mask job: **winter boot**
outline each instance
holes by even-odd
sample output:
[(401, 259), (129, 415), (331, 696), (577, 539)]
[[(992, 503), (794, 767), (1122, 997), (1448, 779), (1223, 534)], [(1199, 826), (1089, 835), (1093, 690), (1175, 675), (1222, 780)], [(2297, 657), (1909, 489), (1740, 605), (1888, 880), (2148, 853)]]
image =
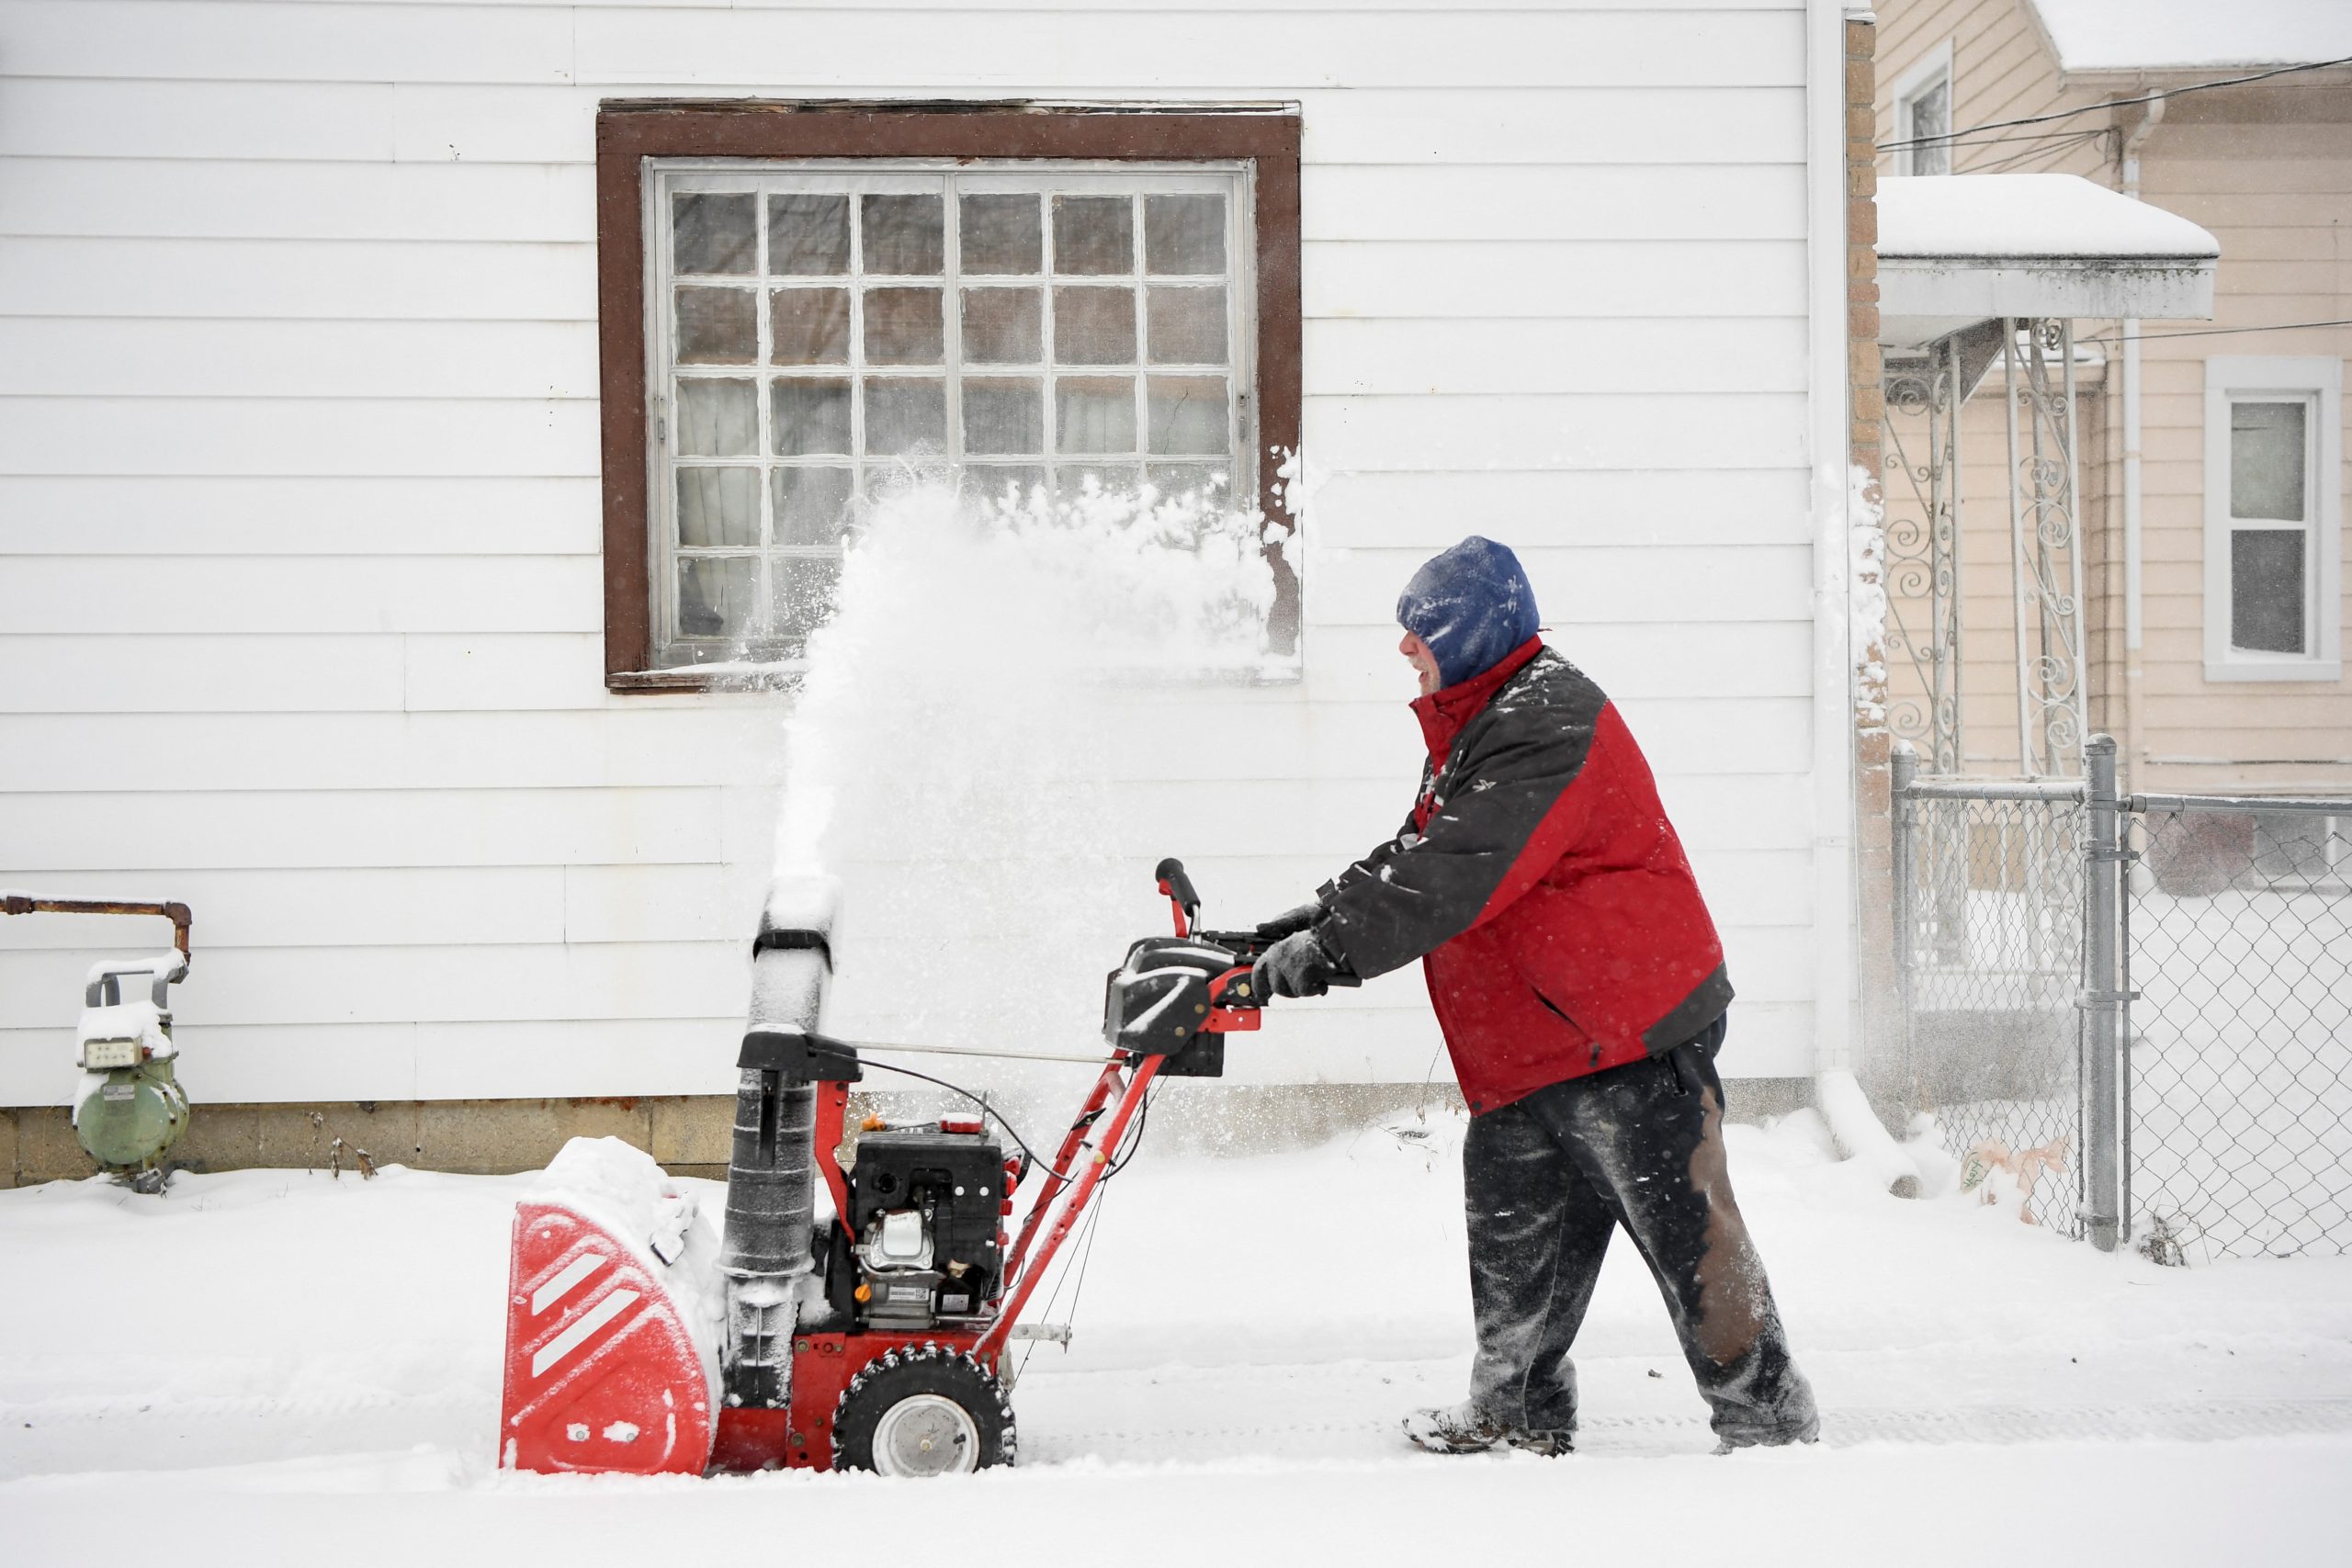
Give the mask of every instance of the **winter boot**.
[(1819, 1418), (1808, 1406), (1797, 1418), (1778, 1425), (1718, 1427), (1717, 1431), (1718, 1442), (1713, 1453), (1718, 1457), (1728, 1455), (1742, 1449), (1817, 1443), (1819, 1439)]
[(1483, 1452), (1500, 1445), (1547, 1457), (1564, 1455), (1573, 1451), (1572, 1429), (1532, 1430), (1498, 1422), (1479, 1412), (1474, 1404), (1466, 1401), (1454, 1406), (1418, 1410), (1405, 1419), (1402, 1427), (1409, 1441), (1425, 1451), (1458, 1454)]

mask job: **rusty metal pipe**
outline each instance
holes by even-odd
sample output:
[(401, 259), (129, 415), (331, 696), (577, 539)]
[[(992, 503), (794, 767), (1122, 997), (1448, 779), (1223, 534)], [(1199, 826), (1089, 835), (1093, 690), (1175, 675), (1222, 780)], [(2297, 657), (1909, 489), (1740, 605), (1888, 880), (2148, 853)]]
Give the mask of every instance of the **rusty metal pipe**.
[(144, 902), (43, 898), (18, 893), (0, 894), (0, 914), (16, 915), (42, 912), (84, 914), (157, 916), (170, 919), (174, 927), (174, 944), (185, 962), (191, 959), (191, 912), (187, 905), (177, 902)]

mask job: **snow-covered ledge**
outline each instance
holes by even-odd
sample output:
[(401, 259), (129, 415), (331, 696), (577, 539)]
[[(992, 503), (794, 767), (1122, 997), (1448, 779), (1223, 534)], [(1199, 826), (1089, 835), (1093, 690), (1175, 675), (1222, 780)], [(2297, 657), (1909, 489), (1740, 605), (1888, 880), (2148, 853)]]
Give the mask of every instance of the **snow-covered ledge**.
[(1882, 343), (1915, 346), (1991, 318), (2210, 319), (2219, 244), (2209, 231), (2183, 218), (2067, 174), (1883, 177), (1877, 186)]

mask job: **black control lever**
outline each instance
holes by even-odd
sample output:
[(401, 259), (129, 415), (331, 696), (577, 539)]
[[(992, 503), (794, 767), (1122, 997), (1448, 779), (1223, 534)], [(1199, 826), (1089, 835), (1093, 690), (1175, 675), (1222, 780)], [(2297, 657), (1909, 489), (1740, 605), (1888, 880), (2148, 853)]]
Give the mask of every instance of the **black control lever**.
[(1169, 856), (1159, 863), (1154, 874), (1160, 891), (1171, 898), (1184, 912), (1188, 924), (1197, 921), (1201, 899), (1180, 859)]

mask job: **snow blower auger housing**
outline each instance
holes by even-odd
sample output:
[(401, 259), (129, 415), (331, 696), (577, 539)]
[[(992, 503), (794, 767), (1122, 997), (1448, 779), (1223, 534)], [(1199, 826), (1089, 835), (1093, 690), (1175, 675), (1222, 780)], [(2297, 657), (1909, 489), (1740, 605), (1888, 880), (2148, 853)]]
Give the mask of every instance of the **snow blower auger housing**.
[[(855, 1045), (818, 1031), (831, 973), (831, 886), (782, 882), (772, 894), (756, 942), (751, 1026), (741, 1043), (722, 1243), (699, 1231), (687, 1196), (635, 1150), (609, 1151), (592, 1176), (568, 1147), (514, 1217), (500, 1456), (503, 1467), (546, 1472), (737, 1472), (787, 1467), (933, 1476), (1014, 1462), (1017, 1444), (1005, 1350), (1034, 1292), (1091, 1202), (1157, 1077), (1221, 1076), (1225, 1033), (1260, 1027), (1250, 967), (1264, 943), (1253, 934), (1197, 931), (1199, 896), (1172, 858), (1156, 874), (1173, 908), (1175, 935), (1137, 941), (1107, 980), (1101, 1070), (1050, 1162), (1006, 1154), (979, 1113), (862, 1133), (846, 1170), (840, 1160), (850, 1088), (878, 1055), (914, 1047)], [(1040, 1179), (1024, 1207), (1015, 1197), (1032, 1175)]]

